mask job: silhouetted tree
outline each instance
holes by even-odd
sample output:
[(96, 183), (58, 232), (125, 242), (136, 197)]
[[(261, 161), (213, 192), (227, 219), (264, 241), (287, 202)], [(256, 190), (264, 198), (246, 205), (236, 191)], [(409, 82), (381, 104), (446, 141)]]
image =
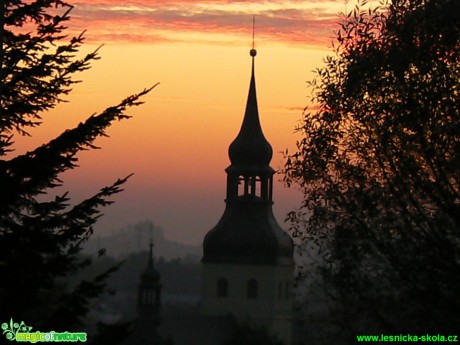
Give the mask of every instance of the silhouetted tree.
[(67, 130), (51, 141), (25, 154), (14, 155), (14, 136), (27, 135), (30, 128), (41, 125), (43, 114), (57, 105), (71, 91), (75, 73), (88, 69), (90, 61), (98, 59), (97, 50), (79, 59), (77, 53), (84, 40), (83, 34), (69, 39), (65, 33), (65, 25), (72, 7), (66, 1), (52, 0), (4, 0), (0, 6), (1, 41), (0, 52), (1, 61), (0, 80), (0, 264), (0, 320), (23, 321), (35, 329), (64, 330), (74, 329), (88, 310), (88, 301), (103, 291), (106, 277), (114, 268), (99, 275), (91, 281), (83, 281), (71, 290), (64, 289), (63, 279), (90, 264), (90, 260), (78, 256), (82, 244), (93, 234), (93, 226), (100, 214), (99, 208), (110, 204), (110, 196), (121, 191), (121, 186), (128, 178), (122, 178), (78, 204), (71, 205), (67, 193), (53, 197), (47, 197), (48, 192), (61, 185), (60, 174), (77, 166), (77, 156), (78, 151), (97, 148), (93, 143), (97, 137), (106, 135), (106, 129), (114, 121), (129, 118), (125, 112), (127, 108), (141, 104), (139, 98), (152, 89), (127, 98), (117, 105), (109, 108), (100, 114), (91, 116), (77, 127)]
[(455, 0), (399, 0), (383, 2), (380, 7), (370, 8), (362, 1), (345, 17), (338, 32), (333, 56), (329, 56), (311, 84), (317, 110), (306, 111), (298, 130), (303, 134), (295, 152), (287, 157), (285, 179), (288, 185), (299, 185), (304, 194), (302, 206), (290, 214), (292, 233), (306, 243), (316, 243), (321, 250), (321, 267), (332, 286), (337, 308), (342, 307), (342, 334), (356, 335), (357, 331), (414, 331), (423, 332), (458, 331), (460, 322), (460, 198), (459, 192), (460, 160), (460, 2)]

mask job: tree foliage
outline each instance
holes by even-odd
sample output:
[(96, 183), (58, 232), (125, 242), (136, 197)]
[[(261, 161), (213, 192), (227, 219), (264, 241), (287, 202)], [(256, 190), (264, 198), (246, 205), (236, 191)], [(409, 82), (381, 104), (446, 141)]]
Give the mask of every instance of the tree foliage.
[(90, 260), (82, 260), (79, 254), (82, 244), (93, 234), (93, 226), (100, 215), (100, 208), (111, 204), (110, 197), (119, 192), (127, 177), (118, 180), (78, 204), (72, 205), (67, 192), (52, 198), (48, 193), (63, 184), (58, 177), (64, 172), (77, 166), (77, 153), (82, 150), (95, 149), (94, 141), (97, 137), (106, 136), (106, 129), (115, 121), (129, 118), (125, 111), (130, 107), (140, 105), (140, 98), (152, 89), (147, 89), (98, 114), (93, 115), (77, 126), (64, 132), (56, 138), (29, 152), (18, 155), (14, 155), (14, 138), (21, 135), (28, 135), (28, 130), (41, 124), (45, 113), (62, 101), (76, 82), (74, 74), (88, 69), (91, 61), (98, 59), (97, 50), (80, 58), (78, 52), (84, 41), (83, 33), (72, 38), (67, 37), (65, 24), (69, 20), (72, 7), (67, 2), (58, 0), (4, 0), (0, 6), (1, 29), (0, 112), (0, 275), (2, 283), (0, 287), (0, 319), (22, 320), (36, 329), (71, 330), (77, 325), (88, 310), (88, 300), (103, 292), (106, 277), (114, 268), (101, 274), (91, 281), (83, 281), (72, 290), (64, 289), (63, 279), (90, 264)]
[(333, 283), (337, 305), (342, 305), (346, 317), (342, 320), (350, 334), (356, 334), (357, 329), (372, 331), (457, 331), (460, 320), (460, 193), (459, 185), (460, 163), (460, 2), (453, 0), (395, 0), (382, 2), (379, 7), (371, 7), (361, 0), (350, 13), (346, 14), (338, 32), (333, 55), (326, 58), (324, 67), (317, 70), (317, 76), (311, 83), (316, 110), (306, 112), (298, 129), (303, 137), (297, 143), (297, 150), (287, 158), (285, 179), (288, 185), (297, 184), (304, 193), (303, 203), (298, 210), (290, 214), (293, 234), (307, 243), (318, 243), (328, 264), (322, 266), (329, 282)]

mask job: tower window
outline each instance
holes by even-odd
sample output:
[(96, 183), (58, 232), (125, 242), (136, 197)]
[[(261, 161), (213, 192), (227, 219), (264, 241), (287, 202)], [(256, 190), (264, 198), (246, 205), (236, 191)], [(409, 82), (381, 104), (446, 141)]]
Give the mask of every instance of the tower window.
[(238, 196), (246, 196), (250, 195), (259, 197), (266, 196), (266, 191), (264, 191), (264, 187), (262, 183), (262, 178), (259, 176), (246, 176), (240, 175), (238, 178)]
[(250, 299), (257, 299), (258, 297), (258, 284), (256, 280), (254, 279), (250, 279), (247, 284), (247, 298)]
[(255, 179), (255, 190), (254, 194), (259, 197), (262, 197), (263, 192), (262, 191), (262, 182), (260, 177), (258, 175)]
[(238, 196), (241, 196), (245, 194), (245, 188), (246, 182), (244, 176), (239, 176), (238, 181)]
[(228, 283), (227, 279), (223, 278), (219, 278), (217, 282), (217, 291), (216, 296), (219, 298), (226, 298), (228, 294)]

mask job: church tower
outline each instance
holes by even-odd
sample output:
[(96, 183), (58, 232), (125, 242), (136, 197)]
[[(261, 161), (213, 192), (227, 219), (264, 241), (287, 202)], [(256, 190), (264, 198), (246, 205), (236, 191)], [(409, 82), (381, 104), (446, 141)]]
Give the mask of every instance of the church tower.
[(161, 305), (161, 278), (160, 273), (154, 268), (153, 253), (153, 245), (152, 240), (149, 245), (150, 249), (147, 266), (140, 275), (140, 281), (138, 285), (137, 303), (138, 317), (133, 323), (131, 334), (121, 343), (125, 345), (160, 345), (165, 344), (157, 329), (161, 322), (161, 317), (160, 313)]
[(159, 325), (161, 321), (160, 313), (161, 301), (161, 290), (162, 286), (160, 282), (160, 273), (155, 269), (153, 261), (153, 244), (151, 240), (149, 245), (150, 249), (147, 268), (140, 274), (140, 282), (138, 286), (138, 293), (137, 304), (139, 317), (147, 320), (151, 323), (151, 327), (155, 327)]
[(206, 234), (203, 244), (203, 291), (202, 310), (205, 315), (218, 316), (231, 314), (239, 321), (265, 325), (270, 332), (286, 344), (291, 344), (291, 338), (293, 259), (293, 244), (291, 239), (281, 228), (274, 217), (272, 209), (273, 201), (273, 176), (275, 171), (269, 165), (273, 154), (271, 146), (264, 136), (259, 118), (254, 70), (255, 58), (258, 52), (253, 48), (250, 52), (252, 59), (252, 71), (246, 108), (241, 128), (237, 136), (230, 146), (228, 152), (231, 163), (226, 170), (227, 176), (226, 208), (218, 224)]

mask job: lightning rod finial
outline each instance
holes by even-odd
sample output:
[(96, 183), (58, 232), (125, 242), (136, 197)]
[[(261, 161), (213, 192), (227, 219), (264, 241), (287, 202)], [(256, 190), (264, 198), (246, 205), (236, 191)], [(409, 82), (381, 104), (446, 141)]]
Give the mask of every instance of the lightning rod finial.
[(253, 15), (253, 22), (252, 39), (252, 49), (250, 51), (250, 56), (252, 56), (254, 58), (257, 54), (257, 52), (255, 48), (255, 15)]

